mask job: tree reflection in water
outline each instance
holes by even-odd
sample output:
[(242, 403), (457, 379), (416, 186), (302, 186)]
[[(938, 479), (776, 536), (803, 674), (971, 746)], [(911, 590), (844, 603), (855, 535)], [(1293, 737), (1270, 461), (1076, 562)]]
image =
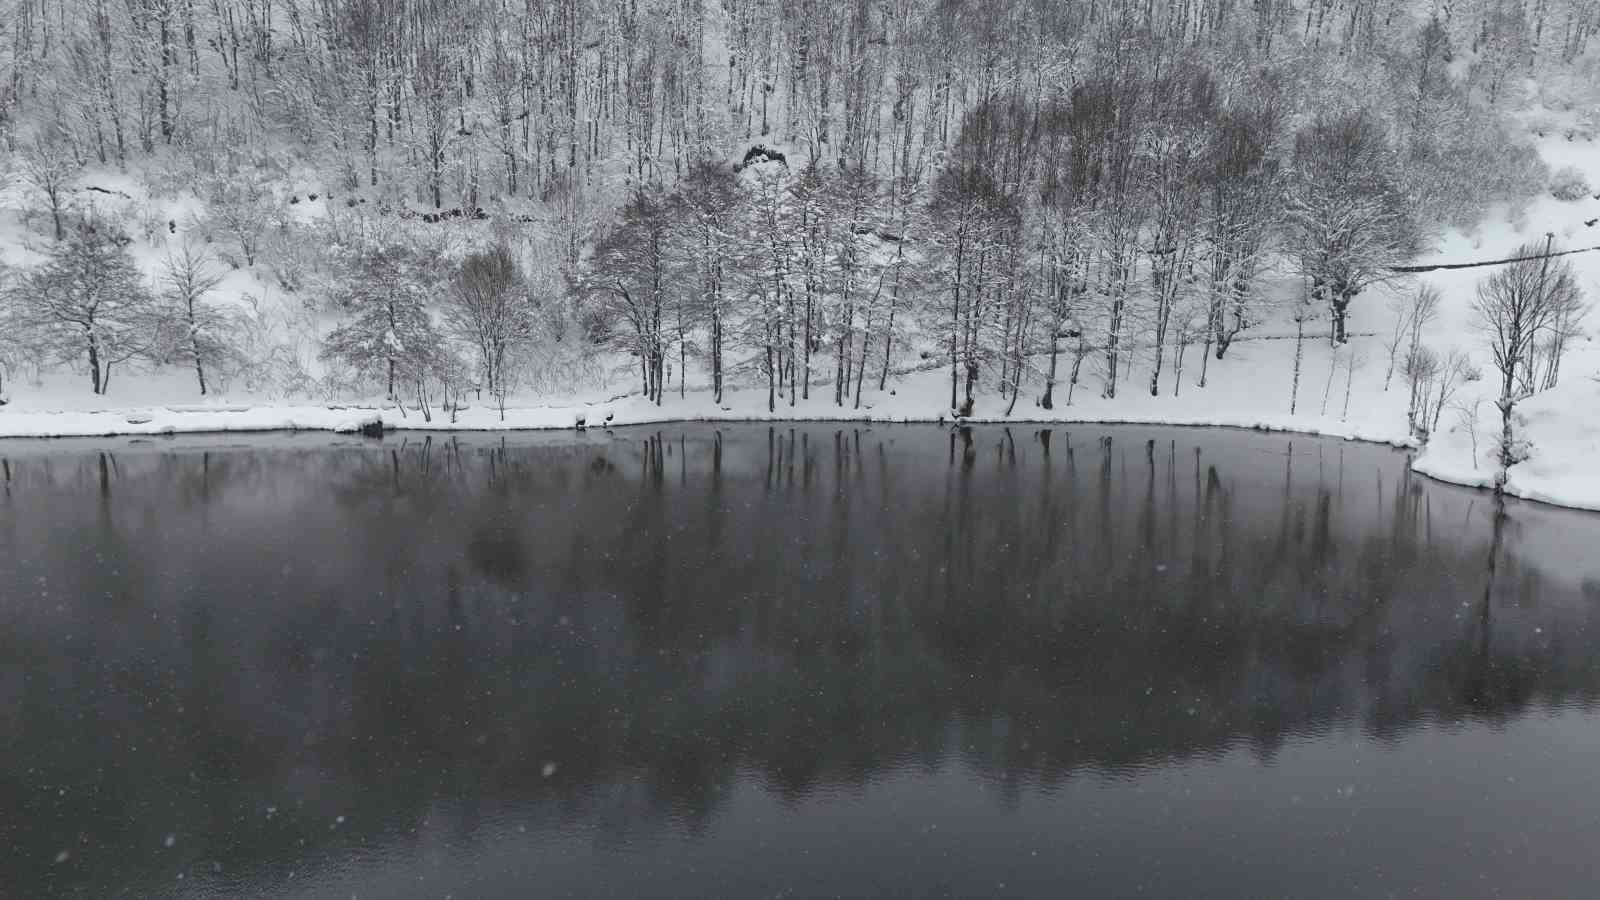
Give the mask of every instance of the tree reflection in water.
[[(587, 823), (602, 841), (713, 822), (738, 784), (753, 781), (792, 805), (955, 763), (1001, 786), (1006, 805), (1083, 774), (1131, 778), (1244, 746), (1268, 762), (1291, 740), (1354, 727), (1379, 740), (1466, 720), (1511, 721), (1534, 707), (1590, 707), (1600, 689), (1600, 651), (1585, 636), (1596, 593), (1540, 542), (1551, 529), (1600, 532), (1595, 520), (1493, 505), (1485, 496), (1424, 483), (1385, 449), (1250, 433), (1103, 428), (786, 426), (659, 428), (556, 438), (391, 438), (384, 442), (163, 450), (159, 447), (5, 456), (0, 584), (11, 585), (0, 640), (0, 804), (13, 811), (0, 833), (16, 849), (0, 876), (25, 896), (145, 884), (147, 852), (171, 821), (208, 823), (184, 859), (269, 880), (307, 854), (343, 852), (384, 835), (411, 834), (442, 801), (472, 811), (456, 828), (535, 803), (552, 822)], [(311, 827), (352, 808), (361, 815), (348, 829)], [(81, 848), (68, 869), (49, 863), (63, 846)]]

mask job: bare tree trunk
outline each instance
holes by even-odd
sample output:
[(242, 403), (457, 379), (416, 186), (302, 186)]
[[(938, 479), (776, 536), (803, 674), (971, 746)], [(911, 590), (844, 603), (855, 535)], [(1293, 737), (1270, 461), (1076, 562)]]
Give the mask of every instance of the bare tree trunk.
[(955, 280), (953, 285), (951, 331), (950, 336), (950, 353), (951, 375), (950, 407), (953, 412), (957, 407), (958, 371), (958, 335), (960, 331), (961, 293), (961, 282), (963, 275), (963, 254), (962, 235), (958, 233), (958, 240), (956, 252), (956, 261)]
[(1087, 355), (1086, 339), (1080, 336), (1079, 345), (1074, 351), (1073, 365), (1070, 374), (1066, 405), (1070, 407), (1073, 401), (1076, 385), (1079, 380), (1082, 362)]
[[(1341, 422), (1347, 419), (1353, 381), (1353, 370), (1357, 360), (1353, 352), (1346, 360), (1347, 378), (1343, 407), (1341, 417)], [(1476, 452), (1474, 452), (1474, 461), (1476, 458)], [(1475, 433), (1472, 439), (1476, 440)]]
[(1331, 388), (1334, 381), (1339, 359), (1337, 347), (1330, 355), (1330, 366), (1328, 376), (1325, 385), (1325, 389), (1320, 414), (1325, 416), (1327, 413), (1327, 407), (1331, 394)]
[(102, 381), (98, 338), (94, 334), (91, 326), (86, 326), (87, 347), (89, 360), (92, 390), (95, 395), (103, 394), (104, 388)]
[[(1180, 394), (1185, 355), (1190, 340), (1186, 332), (1181, 332), (1176, 341), (1174, 356), (1174, 387), (1173, 396), (1176, 397)], [(1204, 371), (1204, 361), (1201, 367)]]
[(1045, 390), (1040, 403), (1043, 409), (1049, 410), (1053, 409), (1053, 392), (1057, 377), (1059, 353), (1059, 322), (1054, 322), (1052, 326), (1048, 375)]
[(419, 409), (423, 415), (425, 422), (431, 422), (431, 409), (427, 397), (425, 384), (426, 380), (425, 376), (419, 375), (416, 380), (416, 393)]
[(1347, 325), (1348, 309), (1353, 296), (1340, 291), (1331, 292), (1332, 341), (1334, 345), (1348, 343)]
[(811, 368), (812, 334), (814, 307), (812, 280), (808, 274), (807, 281), (804, 319), (803, 373), (802, 398), (809, 399), (809, 392)]
[(861, 347), (855, 380), (855, 391), (854, 408), (859, 410), (861, 405), (862, 384), (864, 380), (868, 347), (872, 324), (870, 311), (861, 337)]
[(715, 402), (720, 405), (723, 400), (722, 343), (722, 325), (720, 312), (714, 308), (712, 314), (712, 350), (713, 384)]
[(775, 412), (776, 387), (778, 374), (774, 366), (773, 353), (773, 346), (770, 340), (766, 343), (766, 366), (769, 377), (769, 391), (768, 406), (769, 414)]
[[(883, 367), (880, 375), (879, 392), (885, 389), (890, 367), (893, 333), (901, 271), (901, 267), (897, 263), (894, 282), (891, 288), (889, 309), (884, 339), (884, 356)], [(901, 245), (897, 252), (897, 262), (903, 254), (904, 235), (902, 235)]]
[(1127, 278), (1120, 260), (1114, 258), (1110, 287), (1112, 295), (1106, 347), (1108, 379), (1104, 395), (1108, 399), (1116, 398), (1117, 370), (1119, 359), (1122, 323), (1126, 300), (1123, 292)]
[(1303, 359), (1304, 325), (1305, 316), (1303, 312), (1296, 316), (1297, 329), (1293, 370), (1290, 414), (1292, 415), (1296, 412), (1298, 389)]
[(1500, 467), (1495, 480), (1495, 493), (1502, 494), (1509, 475), (1509, 468), (1515, 462), (1514, 453), (1513, 413), (1514, 405), (1508, 379), (1508, 386), (1497, 404), (1502, 416), (1502, 430), (1500, 444)]

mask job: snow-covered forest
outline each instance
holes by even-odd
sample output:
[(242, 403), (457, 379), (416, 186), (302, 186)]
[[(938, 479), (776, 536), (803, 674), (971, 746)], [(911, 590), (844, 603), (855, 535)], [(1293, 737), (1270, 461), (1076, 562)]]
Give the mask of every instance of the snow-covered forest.
[[(1592, 150), (1600, 125), (1599, 0), (1164, 0), (1157, 2), (974, 0), (528, 0), (0, 0), (0, 399), (34, 410), (248, 398), (255, 402), (376, 403), (417, 421), (498, 420), (533, 403), (619, 401), (726, 411), (741, 391), (748, 411), (898, 409), (901, 415), (1068, 417), (1088, 399), (1103, 418), (1134, 402), (1141, 417), (1187, 422), (1226, 369), (1231, 398), (1271, 394), (1260, 408), (1339, 421), (1378, 406), (1406, 439), (1466, 428), (1473, 464), (1507, 469), (1530, 453), (1514, 426), (1519, 401), (1591, 374), (1561, 364), (1585, 335), (1587, 280), (1569, 222), (1529, 221), (1551, 208), (1580, 220), (1596, 199), (1584, 165), (1553, 165), (1539, 142)], [(1528, 257), (1437, 284), (1407, 269), (1497, 257)], [(1249, 341), (1275, 347), (1236, 362)]]

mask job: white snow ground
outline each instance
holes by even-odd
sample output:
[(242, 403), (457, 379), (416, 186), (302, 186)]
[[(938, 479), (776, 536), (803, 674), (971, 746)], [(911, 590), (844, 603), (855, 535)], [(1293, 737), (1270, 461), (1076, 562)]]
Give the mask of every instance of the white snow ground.
[[(814, 384), (811, 398), (792, 405), (783, 397), (769, 414), (765, 387), (730, 391), (719, 407), (691, 372), (688, 396), (680, 399), (675, 379), (662, 407), (619, 392), (638, 389), (630, 374), (617, 375), (607, 387), (567, 395), (514, 398), (503, 419), (486, 399), (452, 418), (435, 410), (432, 420), (374, 399), (333, 402), (240, 393), (201, 398), (190, 371), (116, 372), (108, 397), (90, 394), (84, 374), (63, 369), (5, 382), (10, 403), (0, 408), (0, 437), (49, 437), (285, 430), (351, 431), (380, 418), (387, 429), (464, 430), (571, 428), (582, 418), (590, 427), (686, 420), (789, 420), (936, 421), (949, 416), (949, 369), (922, 370), (891, 379), (888, 392), (878, 393), (872, 364), (861, 410), (834, 406), (832, 385)], [(1195, 387), (1201, 348), (1189, 349), (1180, 394), (1174, 397), (1170, 358), (1158, 397), (1148, 396), (1148, 361), (1138, 360), (1113, 401), (1100, 397), (1100, 380), (1088, 366), (1070, 407), (1060, 386), (1054, 411), (1041, 410), (1026, 393), (1009, 417), (988, 375), (973, 422), (1128, 423), (1221, 426), (1294, 431), (1411, 446), (1405, 423), (1406, 391), (1399, 373), (1384, 390), (1388, 353), (1383, 344), (1394, 323), (1383, 289), (1356, 298), (1350, 324), (1357, 337), (1339, 354), (1357, 357), (1347, 407), (1344, 363), (1334, 369), (1321, 322), (1310, 323), (1295, 413), (1289, 413), (1293, 354), (1292, 325), (1279, 321), (1240, 338), (1222, 362), (1211, 361), (1207, 388)], [(1592, 338), (1600, 323), (1596, 315), (1564, 361), (1562, 384), (1519, 405), (1522, 433), (1532, 444), (1529, 459), (1511, 469), (1506, 490), (1517, 497), (1600, 511), (1600, 346)], [(1442, 354), (1453, 347), (1469, 351), (1485, 378), (1462, 387), (1459, 400), (1483, 399), (1475, 438), (1455, 413), (1447, 410), (1438, 429), (1414, 460), (1415, 469), (1434, 478), (1474, 486), (1489, 485), (1496, 471), (1491, 453), (1499, 426), (1486, 350), (1471, 326), (1469, 305), (1477, 283), (1489, 269), (1469, 269), (1420, 275), (1443, 292), (1443, 309), (1424, 342)], [(1541, 242), (1548, 231), (1568, 249), (1600, 244), (1600, 229), (1583, 223), (1600, 217), (1600, 198), (1562, 203), (1547, 195), (1535, 199), (1522, 216), (1496, 211), (1473, 234), (1449, 233), (1426, 261), (1454, 262), (1507, 257), (1523, 242)], [(38, 261), (38, 214), (24, 226), (16, 190), (0, 201), (0, 258), (14, 266)], [(1550, 168), (1577, 165), (1600, 191), (1600, 144), (1547, 126), (1539, 147)], [(266, 272), (233, 271), (222, 289), (230, 296), (273, 294)], [(1599, 252), (1569, 257), (1591, 302), (1600, 298)], [(135, 179), (98, 173), (82, 181), (137, 193)], [(165, 248), (144, 245), (137, 257), (154, 276)], [(157, 206), (159, 216), (177, 218), (195, 205), (191, 198)], [(1280, 278), (1276, 290), (1299, 290), (1297, 279)], [(1555, 112), (1529, 113), (1550, 122)], [(1414, 290), (1414, 279), (1393, 289)], [(312, 215), (309, 203), (295, 212)]]

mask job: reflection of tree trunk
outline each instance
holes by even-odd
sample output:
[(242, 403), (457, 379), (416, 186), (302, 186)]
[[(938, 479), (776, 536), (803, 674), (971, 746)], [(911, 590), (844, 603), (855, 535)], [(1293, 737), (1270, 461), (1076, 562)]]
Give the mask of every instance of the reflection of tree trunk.
[(1492, 539), (1488, 556), (1486, 578), (1478, 618), (1478, 638), (1464, 686), (1466, 703), (1481, 712), (1491, 710), (1493, 705), (1491, 678), (1492, 663), (1490, 654), (1492, 625), (1492, 604), (1498, 559), (1503, 546), (1507, 517), (1503, 495), (1497, 493), (1491, 517), (1492, 525)]
[[(1039, 495), (1040, 532), (1043, 537), (1043, 544), (1040, 549), (1048, 561), (1060, 558), (1057, 549), (1061, 517), (1054, 502), (1053, 469), (1050, 456), (1051, 432), (1048, 428), (1038, 432), (1043, 455)], [(1041, 584), (1040, 578), (1035, 577), (1035, 585)]]
[(1280, 513), (1280, 524), (1277, 537), (1275, 560), (1283, 559), (1291, 535), (1293, 522), (1291, 516), (1293, 442), (1289, 441), (1286, 454), (1285, 474), (1279, 503)]
[(1146, 452), (1146, 466), (1147, 472), (1145, 496), (1140, 516), (1140, 535), (1141, 547), (1147, 556), (1154, 551), (1156, 522), (1156, 507), (1155, 494), (1156, 476), (1154, 454), (1155, 439), (1147, 439), (1145, 448)]
[(785, 452), (785, 458), (787, 462), (784, 474), (787, 480), (787, 486), (792, 490), (794, 483), (795, 453), (795, 428), (790, 428), (788, 432), (788, 440)]
[(1175, 440), (1169, 440), (1169, 449), (1167, 469), (1167, 494), (1166, 503), (1168, 507), (1168, 533), (1166, 539), (1166, 553), (1175, 557), (1179, 549), (1179, 536), (1178, 518), (1181, 505), (1178, 495)]
[(765, 471), (765, 486), (768, 492), (772, 490), (775, 467), (775, 452), (776, 444), (775, 429), (770, 425), (768, 429), (767, 456), (767, 463)]
[(1101, 467), (1099, 475), (1099, 520), (1104, 526), (1101, 531), (1101, 537), (1106, 554), (1100, 558), (1110, 559), (1115, 546), (1114, 538), (1116, 531), (1111, 506), (1113, 437), (1107, 436), (1100, 439), (1101, 452)]

